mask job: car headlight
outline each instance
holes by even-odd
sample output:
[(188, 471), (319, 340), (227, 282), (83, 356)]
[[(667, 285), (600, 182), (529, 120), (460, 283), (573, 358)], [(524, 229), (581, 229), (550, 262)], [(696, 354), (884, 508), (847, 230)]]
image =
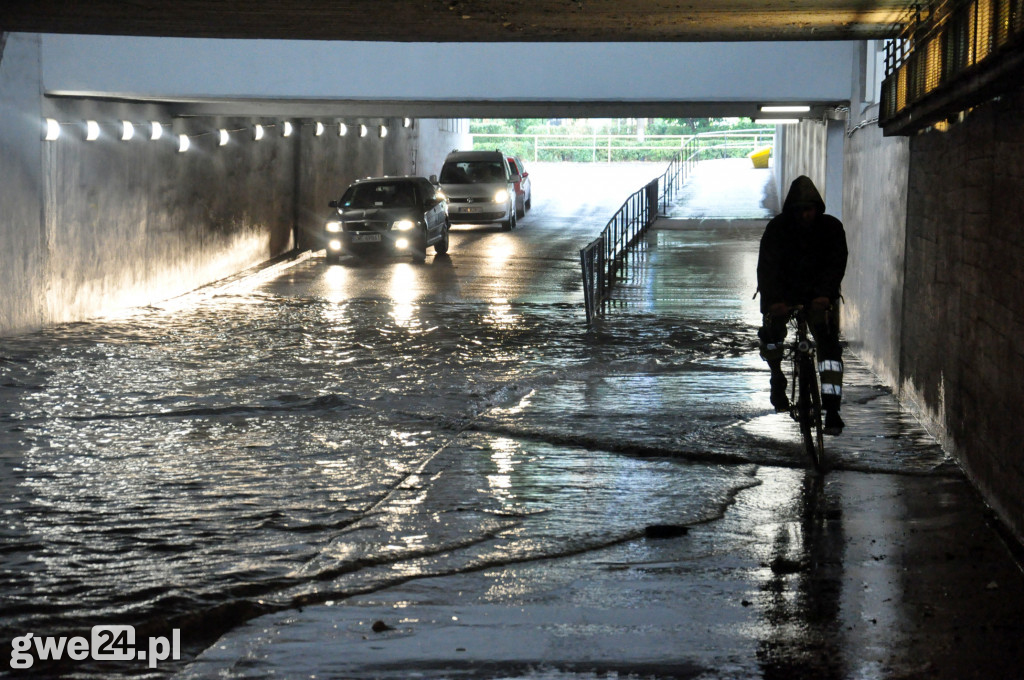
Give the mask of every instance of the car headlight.
[(497, 191), (494, 197), (494, 203), (503, 203), (507, 201), (509, 197), (509, 193), (504, 189)]
[(335, 221), (328, 221), (325, 226), (327, 232), (333, 233), (337, 233), (342, 231), (342, 226), (341, 222)]
[(394, 244), (397, 249), (405, 249), (409, 247), (410, 243), (408, 239), (403, 238), (396, 239)]
[(395, 222), (392, 226), (392, 230), (407, 231), (415, 227), (415, 224), (412, 220), (404, 219)]
[(340, 251), (342, 247), (341, 241), (335, 239), (328, 242), (328, 248), (333, 251)]

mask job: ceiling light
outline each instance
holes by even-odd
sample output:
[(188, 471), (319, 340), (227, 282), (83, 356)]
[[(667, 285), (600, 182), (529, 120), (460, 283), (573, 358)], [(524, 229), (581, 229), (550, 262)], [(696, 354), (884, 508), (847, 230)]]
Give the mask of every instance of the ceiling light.
[(224, 146), (228, 144), (229, 140), (229, 132), (225, 129), (219, 129), (219, 146)]
[(254, 130), (254, 140), (258, 141), (264, 138), (264, 127), (260, 124), (256, 124)]
[(368, 132), (367, 128), (365, 124), (361, 124), (360, 127), (360, 137), (366, 137)]
[(130, 121), (124, 120), (121, 124), (122, 128), (121, 133), (121, 140), (126, 141), (131, 140), (134, 136), (134, 125)]
[(315, 125), (315, 136), (321, 136), (324, 134), (325, 128), (322, 122), (317, 121)]
[(800, 123), (799, 119), (775, 118), (777, 119), (754, 119), (755, 124), (772, 125), (790, 125)]
[(179, 143), (178, 152), (182, 153), (186, 152), (190, 146), (190, 142), (189, 138), (187, 134), (179, 134)]
[(339, 136), (346, 136), (348, 131), (347, 125), (344, 123), (339, 123)]
[(763, 113), (805, 113), (810, 111), (810, 105), (774, 105), (772, 106), (761, 106), (759, 110)]
[(58, 139), (61, 133), (60, 124), (57, 120), (50, 118), (46, 119), (46, 126), (45, 141), (54, 141)]
[(404, 118), (403, 124), (405, 128), (409, 128), (413, 126), (413, 122), (411, 118)]
[(86, 124), (86, 141), (93, 141), (98, 139), (100, 132), (100, 128), (98, 122), (93, 120), (89, 120)]
[(151, 131), (150, 140), (157, 140), (162, 137), (163, 129), (162, 124), (158, 122), (154, 121), (151, 124)]
[(385, 138), (388, 134), (388, 130), (387, 126), (383, 125), (382, 125), (380, 126), (379, 127), (379, 134), (380, 138)]
[(283, 124), (283, 133), (282, 133), (284, 137), (289, 137), (293, 131), (293, 127), (291, 121), (285, 121)]

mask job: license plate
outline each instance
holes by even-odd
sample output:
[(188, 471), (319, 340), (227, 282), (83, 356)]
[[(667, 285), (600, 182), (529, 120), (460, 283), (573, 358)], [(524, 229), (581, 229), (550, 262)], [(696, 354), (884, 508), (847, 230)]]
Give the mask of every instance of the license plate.
[(377, 233), (370, 233), (368, 234), (353, 234), (351, 238), (353, 243), (362, 243), (379, 242), (381, 239), (381, 234)]
[(467, 213), (475, 213), (482, 212), (483, 209), (478, 207), (463, 207), (460, 212)]

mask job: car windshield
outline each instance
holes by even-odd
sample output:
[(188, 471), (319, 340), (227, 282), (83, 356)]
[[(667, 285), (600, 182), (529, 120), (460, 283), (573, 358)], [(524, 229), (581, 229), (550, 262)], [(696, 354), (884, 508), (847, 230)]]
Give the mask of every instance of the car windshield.
[(463, 161), (461, 162), (448, 162), (443, 166), (440, 177), (440, 182), (448, 184), (469, 184), (503, 182), (506, 178), (505, 171), (501, 161)]
[(378, 207), (414, 207), (416, 203), (415, 187), (409, 182), (389, 182), (387, 183), (367, 183), (351, 185), (345, 193), (340, 202), (342, 208), (364, 209)]

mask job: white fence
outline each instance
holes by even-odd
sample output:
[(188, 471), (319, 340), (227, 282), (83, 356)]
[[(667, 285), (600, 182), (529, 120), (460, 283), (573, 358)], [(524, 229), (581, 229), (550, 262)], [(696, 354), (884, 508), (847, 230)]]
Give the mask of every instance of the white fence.
[(588, 135), (572, 134), (522, 134), (472, 133), (473, 149), (487, 149), (500, 148), (509, 153), (532, 161), (567, 160), (582, 162), (605, 162), (638, 160), (651, 161), (672, 159), (683, 149), (698, 143), (701, 159), (733, 157), (740, 157), (754, 150), (773, 145), (775, 126), (748, 130), (702, 133), (694, 135), (622, 135), (593, 133)]

